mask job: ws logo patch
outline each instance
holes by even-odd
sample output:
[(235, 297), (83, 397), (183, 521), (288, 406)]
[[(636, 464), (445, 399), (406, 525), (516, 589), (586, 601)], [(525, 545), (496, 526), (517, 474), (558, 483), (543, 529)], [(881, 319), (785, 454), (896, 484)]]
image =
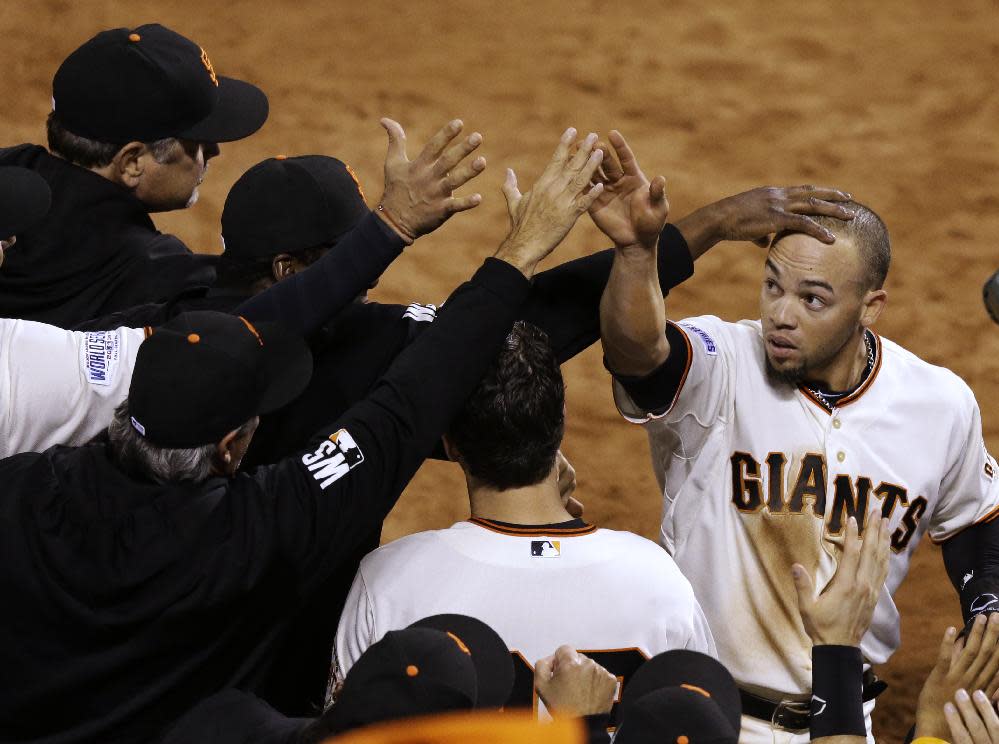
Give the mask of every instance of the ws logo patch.
[(352, 469), (364, 461), (364, 456), (356, 443), (346, 429), (341, 429), (324, 441), (314, 453), (304, 455), (301, 460), (315, 480), (319, 482), (320, 488), (325, 489), (338, 480)]

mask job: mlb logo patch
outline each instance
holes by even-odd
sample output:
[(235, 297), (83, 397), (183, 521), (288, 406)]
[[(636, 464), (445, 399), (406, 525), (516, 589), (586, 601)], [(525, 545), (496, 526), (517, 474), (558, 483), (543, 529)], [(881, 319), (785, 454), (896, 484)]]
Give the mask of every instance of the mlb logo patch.
[(560, 557), (560, 541), (543, 540), (531, 541), (531, 557), (551, 558)]
[(325, 440), (315, 452), (302, 456), (302, 462), (313, 477), (319, 484), (321, 489), (325, 489), (354, 468), (364, 462), (364, 455), (350, 434), (345, 429), (341, 429)]

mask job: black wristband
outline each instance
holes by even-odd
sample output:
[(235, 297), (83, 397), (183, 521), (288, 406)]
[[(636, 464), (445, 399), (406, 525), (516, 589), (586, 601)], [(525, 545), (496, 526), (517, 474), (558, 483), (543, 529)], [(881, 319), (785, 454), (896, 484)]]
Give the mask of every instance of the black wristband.
[(859, 647), (832, 645), (819, 645), (812, 648), (812, 689), (810, 728), (811, 739), (832, 736), (866, 736), (866, 727), (863, 709), (863, 660)]

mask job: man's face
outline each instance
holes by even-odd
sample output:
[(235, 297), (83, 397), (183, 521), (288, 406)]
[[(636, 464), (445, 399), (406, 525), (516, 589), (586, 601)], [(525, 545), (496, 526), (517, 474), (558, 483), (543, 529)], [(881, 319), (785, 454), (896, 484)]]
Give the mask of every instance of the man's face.
[(0, 239), (0, 266), (2, 266), (4, 259), (4, 255), (6, 250), (13, 246), (16, 241), (16, 236), (12, 236), (6, 239)]
[(151, 212), (166, 211), (185, 208), (193, 205), (198, 200), (198, 188), (202, 181), (208, 166), (209, 159), (220, 153), (216, 143), (202, 143), (179, 139), (175, 146), (160, 163), (149, 152), (142, 177), (135, 191), (136, 196), (142, 201)]
[(822, 374), (857, 332), (864, 305), (865, 286), (861, 283), (862, 269), (859, 252), (850, 239), (839, 236), (833, 245), (826, 245), (808, 236), (792, 233), (779, 238), (771, 247), (765, 264), (760, 307), (768, 369), (792, 385), (808, 379), (822, 379)]

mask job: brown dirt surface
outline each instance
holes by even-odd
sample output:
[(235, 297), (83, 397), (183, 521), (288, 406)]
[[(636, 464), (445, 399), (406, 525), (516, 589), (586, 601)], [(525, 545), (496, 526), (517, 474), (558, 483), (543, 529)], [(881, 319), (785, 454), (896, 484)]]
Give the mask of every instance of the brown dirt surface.
[[(414, 246), (388, 271), (374, 297), (388, 302), (440, 301), (492, 251), (505, 233), (505, 207), (499, 191), (505, 166), (514, 167), (526, 186), (539, 173), (564, 127), (626, 133), (648, 172), (667, 175), (673, 216), (753, 185), (818, 182), (845, 188), (880, 212), (892, 232), (896, 259), (889, 278), (890, 307), (877, 330), (931, 361), (952, 368), (972, 386), (984, 411), (987, 442), (998, 450), (999, 334), (982, 309), (981, 285), (997, 264), (999, 145), (999, 7), (994, 0), (833, 3), (816, 0), (747, 0), (718, 4), (681, 0), (662, 2), (495, 3), (479, 0), (420, 2), (194, 2), (125, 3), (108, 0), (7, 0), (1, 4), (3, 143), (43, 142), (54, 70), (70, 51), (100, 29), (161, 21), (205, 46), (218, 72), (255, 81), (270, 95), (271, 117), (258, 135), (223, 148), (223, 156), (212, 163), (199, 205), (187, 212), (157, 216), (157, 223), (198, 250), (217, 251), (221, 206), (230, 185), (249, 166), (270, 155), (320, 153), (338, 156), (354, 165), (373, 205), (380, 192), (384, 136), (376, 121), (385, 114), (403, 123), (414, 146), (453, 116), (482, 133), (489, 167), (476, 184), (486, 202)], [(569, 416), (565, 450), (575, 465), (588, 518), (601, 525), (656, 536), (660, 504), (643, 433), (617, 417), (597, 348), (566, 364)], [(936, 549), (925, 541), (897, 598), (903, 618), (903, 647), (880, 673), (892, 684), (876, 709), (878, 740), (900, 742), (912, 718), (914, 701), (945, 625), (959, 622), (959, 610)], [(762, 254), (748, 245), (721, 245), (699, 262), (695, 278), (670, 296), (673, 317), (710, 312), (731, 319), (755, 316)], [(446, 525), (467, 515), (463, 485), (455, 468), (434, 462), (423, 469), (389, 519), (385, 538)], [(605, 246), (590, 224), (581, 224), (556, 255), (565, 260)], [(913, 418), (913, 432), (933, 423)]]

